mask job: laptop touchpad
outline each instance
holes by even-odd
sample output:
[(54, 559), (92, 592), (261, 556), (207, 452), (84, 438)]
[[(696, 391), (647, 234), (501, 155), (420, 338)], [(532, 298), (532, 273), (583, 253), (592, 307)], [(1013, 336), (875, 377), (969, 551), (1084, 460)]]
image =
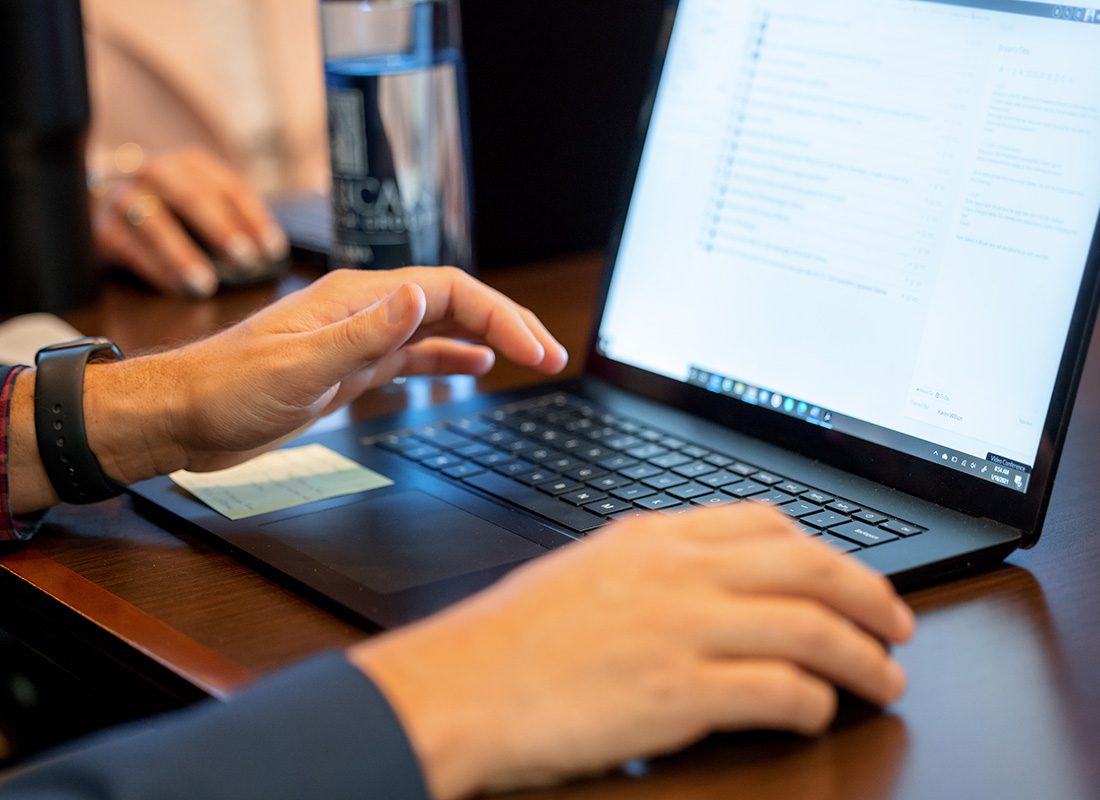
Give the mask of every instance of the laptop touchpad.
[(292, 548), (380, 594), (393, 593), (482, 570), (526, 560), (544, 554), (547, 550), (487, 521), (419, 490), (389, 493), (350, 504), (273, 522), (262, 527)]

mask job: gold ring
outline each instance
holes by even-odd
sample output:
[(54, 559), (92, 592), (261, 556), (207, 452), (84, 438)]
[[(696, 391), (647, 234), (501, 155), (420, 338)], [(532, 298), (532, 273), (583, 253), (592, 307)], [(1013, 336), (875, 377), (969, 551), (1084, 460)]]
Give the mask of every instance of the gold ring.
[(139, 197), (129, 204), (126, 208), (125, 213), (125, 217), (128, 223), (134, 227), (139, 227), (144, 224), (146, 220), (156, 212), (160, 206), (160, 201), (155, 195), (147, 194)]

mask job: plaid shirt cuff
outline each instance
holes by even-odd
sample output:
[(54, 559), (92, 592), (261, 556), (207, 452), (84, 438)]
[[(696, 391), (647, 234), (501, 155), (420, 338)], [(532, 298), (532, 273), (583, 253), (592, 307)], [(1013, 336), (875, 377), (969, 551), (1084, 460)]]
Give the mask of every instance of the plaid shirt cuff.
[(10, 440), (10, 414), (11, 398), (16, 377), (27, 367), (0, 367), (0, 542), (21, 541), (29, 539), (37, 530), (41, 522), (42, 514), (15, 517), (11, 514), (10, 499), (10, 477), (8, 473), (8, 451)]

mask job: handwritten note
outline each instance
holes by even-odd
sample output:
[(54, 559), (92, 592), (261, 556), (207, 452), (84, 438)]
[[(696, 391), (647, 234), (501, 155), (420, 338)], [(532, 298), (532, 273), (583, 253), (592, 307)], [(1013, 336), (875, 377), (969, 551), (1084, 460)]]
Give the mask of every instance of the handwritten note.
[(319, 444), (313, 444), (296, 448), (277, 450), (230, 469), (209, 473), (176, 472), (169, 476), (175, 483), (230, 520), (238, 520), (336, 497), (373, 490), (392, 485), (393, 481)]

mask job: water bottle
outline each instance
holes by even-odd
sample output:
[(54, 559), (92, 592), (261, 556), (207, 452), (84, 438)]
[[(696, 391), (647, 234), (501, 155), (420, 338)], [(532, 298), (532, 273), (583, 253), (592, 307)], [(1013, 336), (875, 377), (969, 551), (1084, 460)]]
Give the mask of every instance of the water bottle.
[(93, 296), (93, 250), (84, 151), (90, 119), (80, 0), (0, 0), (0, 74), (4, 80), (3, 101), (0, 105), (0, 314), (65, 310), (88, 302)]
[(458, 0), (321, 0), (321, 14), (330, 133), (334, 238), (329, 265), (334, 268), (388, 269), (411, 265), (451, 265), (472, 269), (470, 165), (464, 64), (461, 52)]

